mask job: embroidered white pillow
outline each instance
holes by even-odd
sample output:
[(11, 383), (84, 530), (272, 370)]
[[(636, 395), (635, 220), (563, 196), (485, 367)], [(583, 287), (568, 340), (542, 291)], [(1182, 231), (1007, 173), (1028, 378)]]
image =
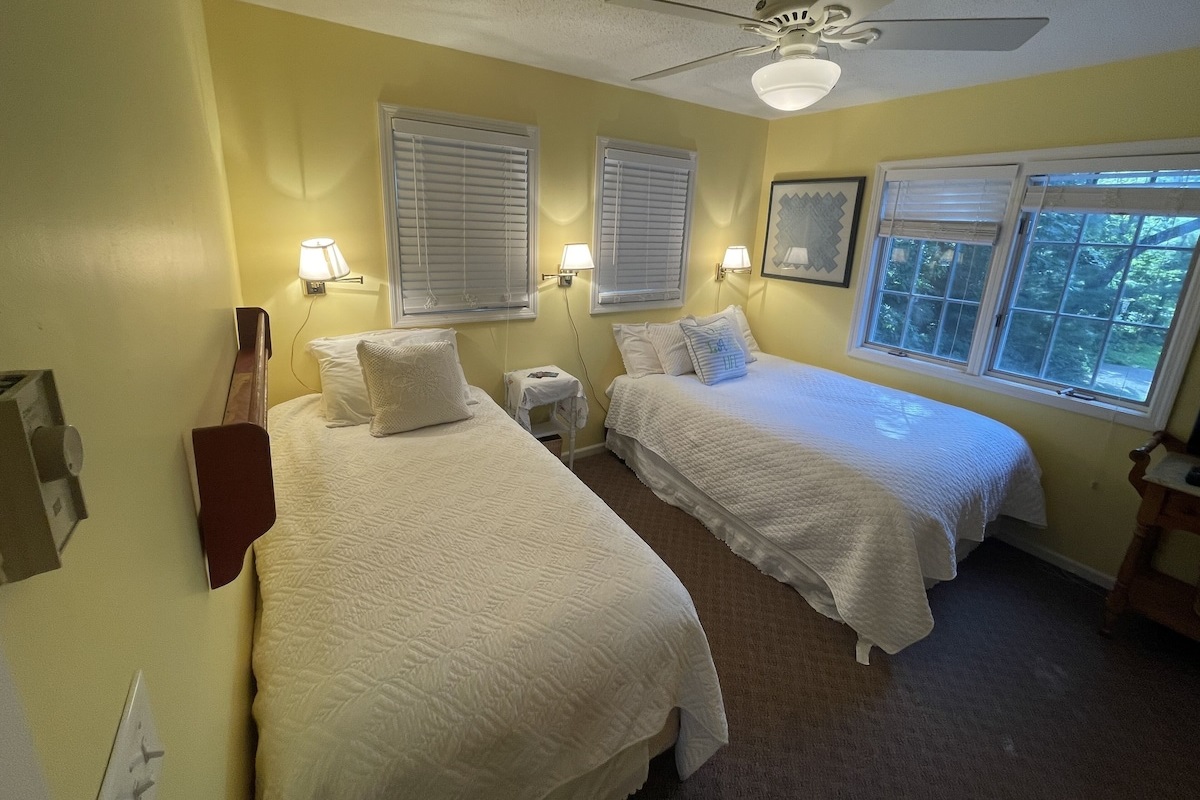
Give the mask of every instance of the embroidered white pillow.
[(661, 364), (663, 373), (675, 376), (693, 372), (694, 368), (680, 326), (680, 320), (668, 323), (647, 323), (647, 333)]
[[(368, 423), (372, 416), (356, 348), (360, 340), (388, 346), (398, 346), (403, 344), (445, 341), (454, 345), (456, 362), (461, 376), (461, 365), (458, 361), (454, 329), (406, 329), (375, 331), (315, 339), (308, 343), (307, 349), (317, 360), (321, 378), (322, 400), (322, 412), (326, 419), (328, 427), (350, 426)], [(464, 400), (472, 404), (468, 389), (464, 389)], [(465, 388), (466, 382), (464, 374), (462, 379)]]
[[(693, 320), (702, 325), (707, 325), (719, 319), (725, 319), (729, 321), (739, 347), (743, 350), (747, 364), (756, 361), (753, 351), (758, 349), (757, 342), (753, 340), (753, 336), (749, 331), (748, 323), (743, 327), (744, 317), (739, 306), (731, 304), (723, 310), (712, 315), (701, 317), (690, 315), (684, 319)], [(754, 348), (750, 346), (750, 341), (754, 341)]]
[(687, 319), (681, 321), (680, 328), (698, 377), (706, 384), (710, 385), (748, 374), (743, 345), (736, 340), (741, 336), (728, 319), (722, 317), (706, 325)]
[(658, 374), (664, 371), (648, 333), (648, 323), (638, 323), (636, 324), (616, 324), (612, 325), (614, 337), (625, 367), (626, 374), (633, 378), (639, 378), (649, 374)]
[(472, 415), (463, 398), (464, 381), (460, 377), (452, 345), (445, 341), (410, 344), (392, 347), (369, 341), (360, 341), (356, 349), (373, 415), (370, 424), (370, 434), (379, 437), (468, 418)]

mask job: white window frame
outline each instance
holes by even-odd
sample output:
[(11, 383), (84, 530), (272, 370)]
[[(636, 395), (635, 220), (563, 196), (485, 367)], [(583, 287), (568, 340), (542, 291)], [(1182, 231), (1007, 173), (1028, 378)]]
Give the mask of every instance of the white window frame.
[[(386, 232), (392, 325), (397, 328), (443, 324), (537, 318), (538, 297), (537, 274), (538, 163), (539, 144), (537, 127), (523, 124), (379, 103), (381, 164), (386, 217)], [(488, 138), (491, 133), (498, 143), (526, 142), (529, 152), (526, 178), (528, 185), (528, 251), (529, 261), (527, 275), (529, 298), (527, 305), (519, 308), (490, 308), (422, 313), (404, 312), (401, 293), (400, 248), (397, 219), (396, 179), (393, 138), (393, 120), (440, 126), (449, 126), (462, 129), (468, 136)]]
[[(596, 274), (592, 281), (590, 313), (594, 315), (639, 310), (682, 307), (686, 297), (690, 242), (698, 161), (697, 152), (604, 137), (597, 137), (595, 176), (596, 195), (595, 200), (594, 235)], [(650, 164), (657, 159), (668, 159), (662, 163), (678, 167), (684, 162), (689, 170), (680, 267), (679, 299), (630, 301), (609, 303), (600, 303), (601, 287), (606, 255), (603, 246), (603, 229), (605, 158), (609, 149), (645, 157)]]
[[(990, 369), (1001, 330), (995, 323), (998, 314), (1005, 313), (1019, 265), (1017, 230), (1025, 187), (1031, 175), (1120, 168), (1115, 161), (1111, 166), (1095, 163), (1103, 158), (1134, 162), (1147, 156), (1161, 157), (1155, 169), (1171, 168), (1166, 159), (1179, 156), (1194, 159), (1192, 168), (1200, 168), (1200, 138), (1182, 139), (879, 163), (875, 172), (865, 234), (858, 261), (859, 280), (851, 322), (847, 353), (852, 357), (1147, 430), (1164, 428), (1171, 411), (1200, 327), (1200, 267), (1194, 254), (1189, 277), (1183, 288), (1148, 404), (1127, 404), (1105, 398), (1091, 400), (1068, 396)], [(889, 171), (949, 167), (986, 167), (1018, 164), (1007, 212), (993, 252), (993, 261), (981, 301), (967, 364), (954, 364), (867, 343), (873, 305), (882, 276), (880, 222), (885, 176)]]

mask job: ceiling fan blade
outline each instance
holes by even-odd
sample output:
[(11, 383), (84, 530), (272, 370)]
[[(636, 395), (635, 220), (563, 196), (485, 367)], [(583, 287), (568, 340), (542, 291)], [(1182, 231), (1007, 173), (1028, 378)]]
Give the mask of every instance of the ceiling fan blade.
[(1010, 51), (1019, 48), (1047, 24), (1049, 18), (1009, 18), (1005, 19), (905, 20), (882, 20), (865, 22), (849, 30), (840, 30), (838, 36), (850, 36), (873, 29), (881, 34), (877, 40), (867, 43), (844, 41), (837, 42), (848, 49), (898, 50), (983, 51)]
[(670, 0), (604, 0), (610, 4), (672, 15), (710, 23), (739, 25), (751, 23), (757, 26), (771, 27), (754, 18), (691, 5)]
[(775, 43), (764, 45), (757, 45), (739, 48), (679, 65), (652, 73), (633, 78), (632, 81), (641, 81), (652, 80), (669, 76), (710, 64), (718, 63), (742, 56), (752, 55), (769, 52), (776, 48)]

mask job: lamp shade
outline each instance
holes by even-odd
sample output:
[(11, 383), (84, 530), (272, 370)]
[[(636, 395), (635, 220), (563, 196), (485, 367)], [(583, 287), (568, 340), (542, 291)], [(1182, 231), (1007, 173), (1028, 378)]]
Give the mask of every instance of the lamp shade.
[(785, 266), (793, 266), (809, 265), (809, 260), (808, 253), (806, 248), (793, 246), (788, 249), (785, 255), (783, 262)]
[(564, 271), (575, 272), (596, 269), (591, 256), (589, 246), (585, 243), (571, 243), (564, 247), (560, 269)]
[(830, 61), (807, 57), (790, 57), (767, 65), (757, 70), (752, 77), (752, 85), (761, 100), (771, 107), (786, 111), (800, 110), (812, 105), (827, 95), (839, 79), (841, 72), (840, 66)]
[(299, 269), (299, 275), (301, 279), (312, 281), (322, 281), (335, 280), (349, 274), (349, 267), (333, 239), (329, 238), (315, 238), (301, 242)]
[(722, 266), (727, 270), (749, 269), (751, 265), (748, 250), (745, 246), (729, 246), (725, 252), (722, 262)]

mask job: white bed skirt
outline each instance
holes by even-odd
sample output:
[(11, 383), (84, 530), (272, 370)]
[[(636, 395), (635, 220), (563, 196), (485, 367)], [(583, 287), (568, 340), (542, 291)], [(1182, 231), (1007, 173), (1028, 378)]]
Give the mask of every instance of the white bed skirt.
[[(754, 564), (760, 571), (790, 586), (800, 593), (812, 608), (833, 620), (843, 622), (836, 609), (833, 596), (824, 580), (798, 558), (777, 546), (702, 492), (663, 459), (638, 441), (609, 429), (606, 440), (607, 447), (630, 467), (642, 482), (664, 501), (689, 513), (729, 547), (732, 552)], [(954, 556), (959, 563), (978, 546), (979, 542), (959, 539)], [(859, 636), (856, 648), (856, 660), (867, 665), (872, 643)], [(938, 583), (938, 579), (924, 578), (927, 589)], [(990, 523), (986, 529), (989, 535), (996, 523)]]

